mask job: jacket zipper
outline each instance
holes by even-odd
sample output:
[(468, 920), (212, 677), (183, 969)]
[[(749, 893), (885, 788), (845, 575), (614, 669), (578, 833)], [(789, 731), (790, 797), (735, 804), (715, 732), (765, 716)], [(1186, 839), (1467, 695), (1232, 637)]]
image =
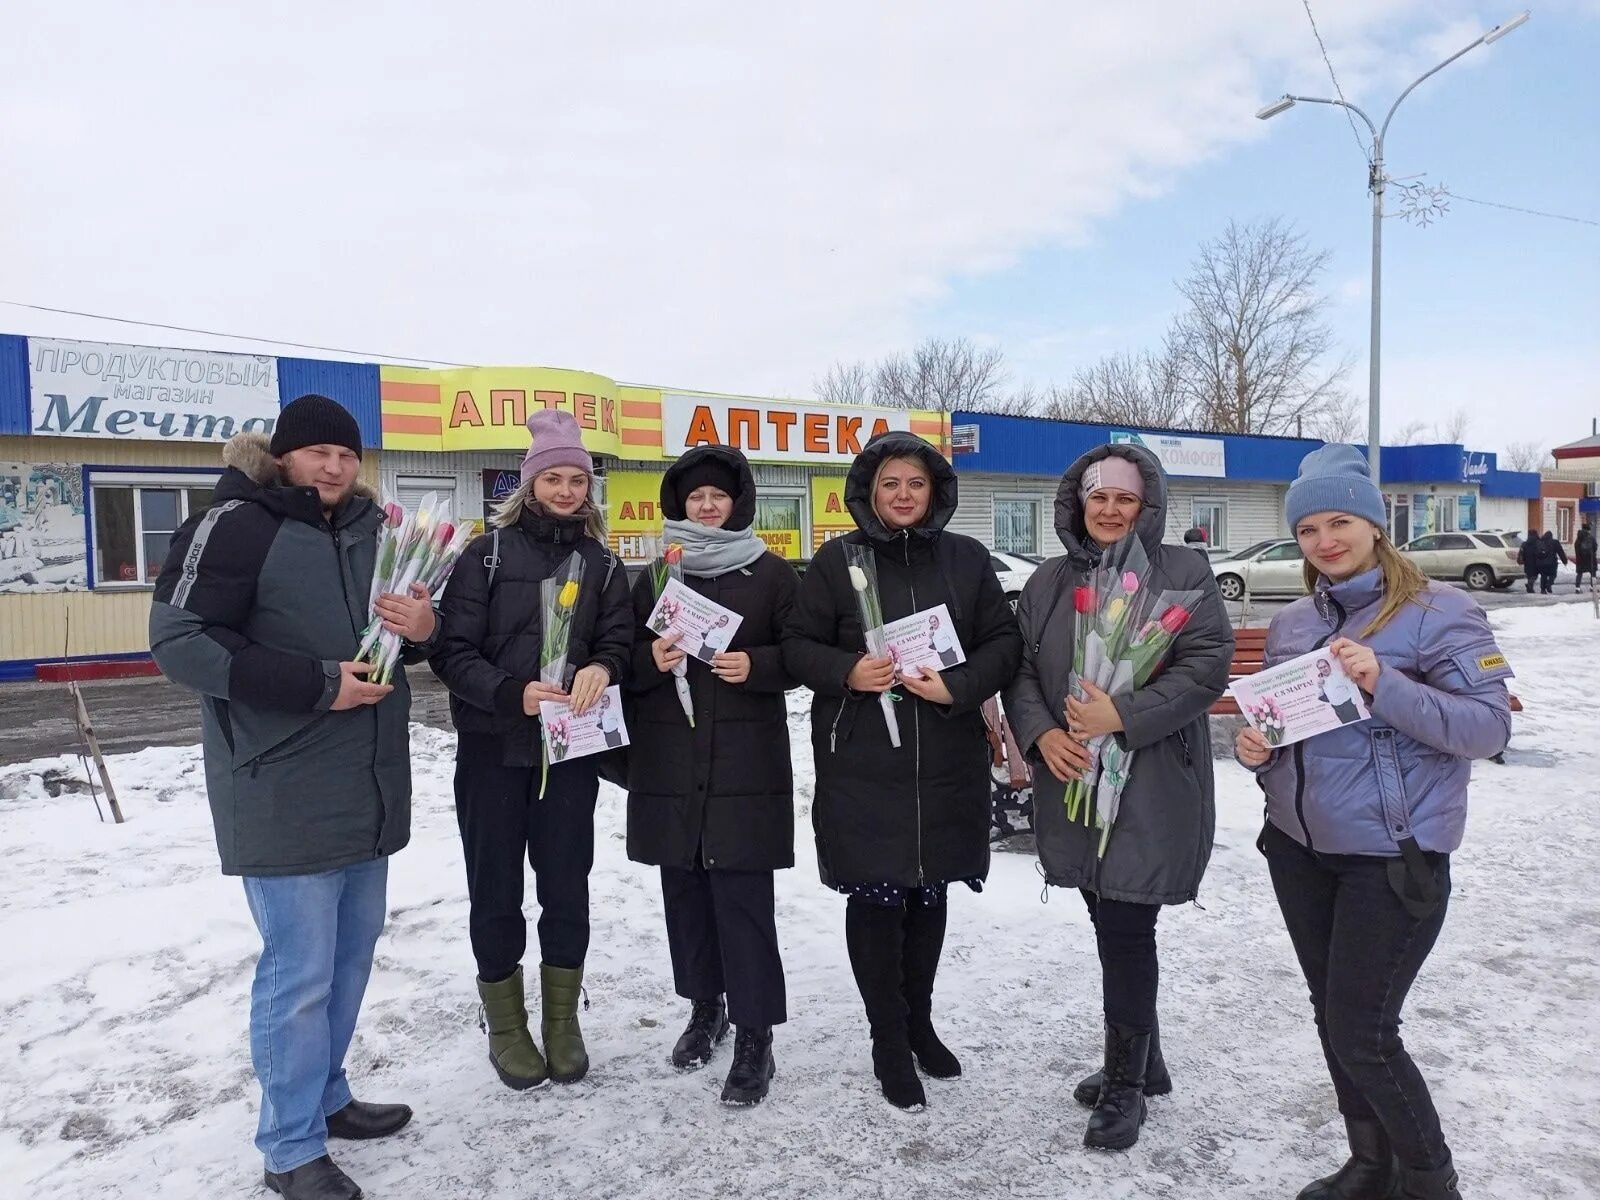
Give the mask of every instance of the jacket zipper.
[[(348, 616), (350, 608), (350, 590), (346, 575), (346, 567), (338, 530), (330, 522), (328, 526), (335, 553), (336, 564)], [(380, 856), (388, 816), (387, 807), (383, 804), (380, 787), (380, 823), (372, 850), (374, 859)], [(377, 757), (381, 745), (377, 736), (378, 718), (374, 705), (372, 706), (373, 736), (374, 753), (372, 762), (375, 778), (378, 766)], [(352, 620), (352, 627), (358, 638), (361, 632)]]
[[(1305, 780), (1305, 741), (1295, 744), (1294, 755), (1296, 775), (1295, 810), (1305, 836), (1307, 850), (1316, 851), (1306, 819), (1304, 804)], [(1336, 614), (1334, 628), (1315, 644), (1314, 648), (1319, 650), (1325, 647), (1340, 633), (1347, 618), (1346, 611), (1330, 593), (1325, 593), (1328, 601)]]
[(838, 710), (832, 724), (830, 731), (830, 753), (836, 753), (837, 745), (837, 734), (839, 723), (842, 718), (849, 699), (848, 693), (845, 697), (841, 698)]
[[(923, 866), (923, 833), (920, 791), (920, 706), (914, 702), (911, 706), (913, 715), (914, 757), (914, 772), (913, 776), (917, 832), (917, 869), (919, 886), (925, 886)], [(910, 568), (909, 552), (910, 536), (908, 531), (902, 533), (904, 562), (907, 568), (907, 581), (913, 613), (919, 610)]]

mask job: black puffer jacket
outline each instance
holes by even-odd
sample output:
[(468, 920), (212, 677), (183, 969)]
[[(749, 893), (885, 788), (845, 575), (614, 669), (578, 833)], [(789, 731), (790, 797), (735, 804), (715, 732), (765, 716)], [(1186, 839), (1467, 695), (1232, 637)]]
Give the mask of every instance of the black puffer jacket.
[[(798, 587), (798, 575), (786, 561), (769, 552), (748, 566), (710, 578), (685, 573), (685, 585), (744, 617), (728, 649), (749, 654), (752, 668), (744, 684), (728, 684), (692, 655), (686, 662), (697, 724), (690, 728), (671, 676), (658, 670), (650, 648), (656, 636), (645, 625), (656, 598), (648, 572), (642, 573), (633, 590), (635, 616), (642, 635), (634, 647), (627, 720), (630, 733), (627, 850), (632, 861), (690, 869), (699, 857), (710, 870), (759, 871), (786, 868), (794, 865), (793, 787), (785, 692), (796, 684), (783, 665), (779, 641)], [(675, 491), (682, 472), (707, 458), (719, 458), (738, 473), (741, 489), (725, 529), (749, 529), (755, 517), (755, 485), (748, 463), (736, 449), (703, 446), (684, 455), (662, 478), (661, 509), (671, 520), (685, 519)]]
[[(1022, 649), (1016, 621), (980, 542), (943, 530), (957, 508), (957, 479), (950, 465), (925, 440), (895, 431), (873, 439), (851, 464), (845, 498), (859, 531), (824, 544), (806, 573), (784, 639), (784, 660), (796, 679), (813, 689), (812, 738), (817, 777), (813, 816), (821, 875), (824, 883), (887, 883), (903, 887), (986, 876), (989, 863), (989, 753), (980, 706), (1015, 674)], [(902, 687), (895, 708), (902, 744), (893, 748), (877, 694), (850, 692), (845, 678), (866, 649), (845, 559), (845, 543), (870, 545), (874, 551), (884, 616), (888, 622), (945, 603), (968, 661), (941, 674), (955, 701), (949, 708), (924, 702)], [(935, 490), (928, 522), (917, 529), (891, 533), (873, 511), (871, 489), (880, 463), (895, 456), (915, 456), (928, 466)]]
[(503, 765), (530, 766), (539, 763), (539, 720), (523, 714), (522, 696), (526, 683), (539, 680), (542, 631), (541, 583), (554, 575), (574, 552), (583, 555), (584, 573), (571, 629), (566, 683), (582, 667), (596, 663), (606, 668), (613, 683), (625, 683), (631, 662), (633, 616), (625, 570), (607, 548), (585, 533), (583, 517), (557, 518), (530, 507), (515, 526), (500, 530), (498, 550), (500, 561), (490, 588), (488, 561), (495, 543), (491, 532), (471, 541), (451, 575), (440, 606), (446, 629), (429, 661), (434, 672), (449, 688), (452, 720), (459, 732), (498, 734), (501, 739)]
[[(1047, 881), (1053, 885), (1088, 889), (1107, 899), (1147, 904), (1180, 904), (1194, 899), (1210, 857), (1215, 826), (1214, 785), (1208, 710), (1227, 687), (1233, 648), (1231, 624), (1208, 563), (1187, 548), (1163, 545), (1167, 492), (1165, 475), (1156, 459), (1142, 447), (1109, 444), (1086, 453), (1067, 470), (1059, 486), (1055, 506), (1056, 530), (1068, 554), (1045, 563), (1029, 579), (1017, 608), (1025, 644), (1022, 666), (1003, 696), (1007, 715), (1019, 744), (1034, 762), (1035, 838)], [(1150, 560), (1145, 591), (1196, 591), (1202, 594), (1193, 616), (1175, 641), (1164, 667), (1146, 686), (1114, 699), (1125, 730), (1116, 737), (1136, 754), (1104, 859), (1099, 856), (1100, 831), (1067, 821), (1063, 785), (1043, 764), (1036, 742), (1050, 728), (1065, 728), (1064, 706), (1072, 667), (1075, 619), (1071, 591), (1100, 560), (1099, 549), (1086, 533), (1079, 488), (1087, 466), (1113, 454), (1134, 462), (1144, 474), (1145, 504), (1134, 529)], [(1124, 542), (1106, 553), (1126, 554)]]

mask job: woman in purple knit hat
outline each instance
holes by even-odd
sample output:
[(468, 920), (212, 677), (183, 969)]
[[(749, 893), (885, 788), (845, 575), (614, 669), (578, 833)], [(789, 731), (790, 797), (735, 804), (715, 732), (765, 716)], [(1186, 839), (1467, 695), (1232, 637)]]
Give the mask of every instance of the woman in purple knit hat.
[[(445, 630), (430, 666), (449, 689), (452, 719), (459, 736), (454, 790), (468, 877), (471, 940), (493, 1067), (504, 1084), (517, 1090), (583, 1078), (590, 1064), (576, 1017), (589, 934), (588, 875), (592, 865), (598, 776), (596, 757), (581, 757), (550, 765), (542, 790), (540, 701), (568, 700), (579, 713), (596, 706), (608, 686), (626, 681), (635, 625), (626, 574), (608, 549), (604, 514), (595, 502), (594, 465), (572, 414), (550, 408), (528, 418), (532, 444), (522, 464), (520, 486), (492, 513), (492, 531), (468, 544), (440, 604)], [(576, 555), (583, 561), (581, 584), (570, 629), (567, 677), (557, 685), (541, 682), (542, 586)], [(538, 901), (543, 1054), (528, 1028), (522, 964), (528, 935), (523, 915), (524, 857), (534, 868)]]

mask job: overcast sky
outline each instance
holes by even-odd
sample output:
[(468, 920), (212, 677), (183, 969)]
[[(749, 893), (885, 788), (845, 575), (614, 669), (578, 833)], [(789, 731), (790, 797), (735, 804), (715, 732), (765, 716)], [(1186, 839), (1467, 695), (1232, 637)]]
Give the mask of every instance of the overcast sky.
[[(1337, 110), (1305, 106), (1263, 124), (1252, 113), (1283, 90), (1324, 94), (1332, 88), (1300, 0), (1118, 3), (680, 4), (427, 3), (241, 5), (10, 0), (0, 52), (0, 298), (444, 361), (574, 366), (629, 381), (759, 394), (804, 395), (830, 362), (903, 347), (930, 333), (988, 338), (1008, 352), (1016, 382), (1049, 383), (1107, 351), (1136, 348), (1158, 337), (1195, 244), (1234, 217), (1286, 215), (1334, 255), (1335, 324), (1365, 381), (1368, 227), (1361, 152)], [(1434, 228), (1387, 227), (1385, 388), (1391, 426), (1465, 407), (1480, 449), (1528, 437), (1550, 445), (1585, 435), (1600, 409), (1600, 228), (1457, 204)], [(1600, 219), (1600, 1), (1559, 0), (1498, 45), (1477, 50), (1406, 101), (1389, 140), (1394, 175), (1424, 173), (1466, 195)], [(1516, 10), (1393, 0), (1319, 0), (1313, 6), (1347, 96), (1380, 109), (1413, 75)], [(244, 345), (0, 306), (0, 331), (193, 345)]]

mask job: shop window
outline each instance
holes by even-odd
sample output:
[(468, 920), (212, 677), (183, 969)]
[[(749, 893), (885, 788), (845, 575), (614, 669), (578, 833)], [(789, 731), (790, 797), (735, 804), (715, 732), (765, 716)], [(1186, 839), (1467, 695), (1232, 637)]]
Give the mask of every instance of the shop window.
[(1404, 545), (1412, 539), (1411, 516), (1411, 503), (1409, 495), (1386, 495), (1385, 500), (1390, 519), (1391, 538), (1398, 545)]
[(1456, 532), (1457, 528), (1457, 498), (1453, 496), (1440, 496), (1435, 498), (1435, 531), (1442, 533)]
[(1227, 519), (1227, 505), (1225, 501), (1215, 500), (1195, 500), (1192, 504), (1192, 527), (1198, 527), (1206, 533), (1206, 546), (1213, 548), (1228, 548)]
[(799, 559), (804, 531), (802, 523), (803, 495), (780, 493), (758, 494), (756, 507), (755, 530), (771, 551), (787, 559)]
[(1575, 508), (1564, 505), (1557, 508), (1557, 540), (1564, 543), (1570, 543), (1574, 537), (1574, 526)]
[(216, 475), (101, 474), (91, 473), (94, 577), (91, 586), (100, 589), (153, 585), (165, 561), (173, 535), (190, 515), (204, 511), (211, 503)]
[(1002, 553), (1029, 555), (1039, 553), (1039, 503), (1034, 499), (995, 498), (993, 502), (993, 516), (994, 528), (992, 549)]

